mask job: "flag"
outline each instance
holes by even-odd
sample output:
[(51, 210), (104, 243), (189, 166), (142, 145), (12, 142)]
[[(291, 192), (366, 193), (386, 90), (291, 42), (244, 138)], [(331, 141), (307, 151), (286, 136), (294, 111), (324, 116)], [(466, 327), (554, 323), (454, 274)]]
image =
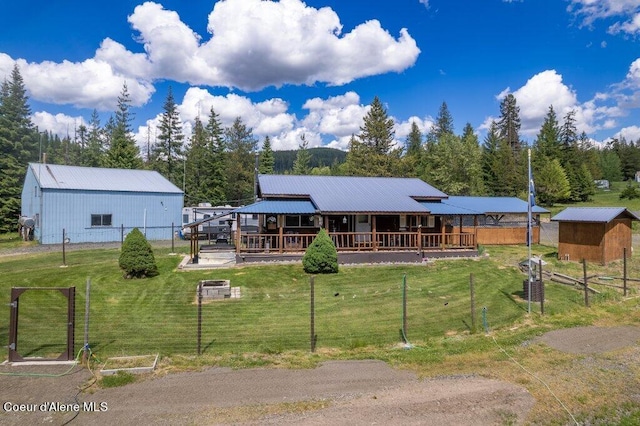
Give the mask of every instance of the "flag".
[(529, 167), (529, 205), (532, 207), (536, 205), (535, 202), (535, 187), (532, 172), (531, 167)]

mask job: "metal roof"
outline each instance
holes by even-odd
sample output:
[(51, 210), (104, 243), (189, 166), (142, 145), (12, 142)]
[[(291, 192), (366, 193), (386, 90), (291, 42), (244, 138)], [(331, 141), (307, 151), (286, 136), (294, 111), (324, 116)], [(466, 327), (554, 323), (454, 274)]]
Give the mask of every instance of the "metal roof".
[[(528, 203), (516, 197), (508, 197), (452, 196), (446, 200), (446, 204), (466, 209), (479, 212), (479, 214), (519, 214), (528, 213)], [(549, 213), (549, 211), (539, 206), (533, 206), (532, 213), (538, 214), (545, 213)]]
[(416, 200), (439, 200), (448, 196), (420, 179), (414, 178), (368, 177), (277, 175), (259, 175), (259, 184), (260, 194), (262, 198), (294, 197), (307, 198), (311, 200), (318, 210), (324, 213), (344, 213), (348, 212), (365, 213), (428, 213), (427, 209)]
[(424, 207), (428, 209), (431, 215), (482, 215), (483, 212), (467, 209), (469, 208), (460, 207), (449, 203), (448, 200), (444, 200), (441, 202), (420, 202)]
[(318, 211), (310, 201), (302, 200), (264, 200), (247, 206), (238, 208), (233, 212), (245, 214), (314, 214)]
[(553, 221), (566, 222), (580, 222), (603, 223), (607, 223), (622, 215), (631, 219), (640, 221), (640, 217), (623, 207), (569, 207), (559, 213), (550, 219)]
[(112, 191), (158, 193), (183, 193), (180, 189), (156, 171), (123, 169), (82, 167), (50, 164), (30, 163), (29, 167), (42, 189), (86, 190), (97, 191)]

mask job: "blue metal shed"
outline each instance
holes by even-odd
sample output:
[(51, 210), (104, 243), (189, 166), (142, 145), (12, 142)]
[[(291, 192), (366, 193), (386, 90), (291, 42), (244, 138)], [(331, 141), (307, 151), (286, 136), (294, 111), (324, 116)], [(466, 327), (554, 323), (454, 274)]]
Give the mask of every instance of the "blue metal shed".
[(21, 215), (35, 219), (34, 237), (43, 244), (61, 243), (64, 235), (71, 243), (120, 241), (124, 234), (136, 227), (150, 240), (172, 239), (172, 224), (179, 227), (183, 202), (183, 191), (155, 171), (82, 167), (34, 163), (29, 163), (27, 170), (22, 195)]

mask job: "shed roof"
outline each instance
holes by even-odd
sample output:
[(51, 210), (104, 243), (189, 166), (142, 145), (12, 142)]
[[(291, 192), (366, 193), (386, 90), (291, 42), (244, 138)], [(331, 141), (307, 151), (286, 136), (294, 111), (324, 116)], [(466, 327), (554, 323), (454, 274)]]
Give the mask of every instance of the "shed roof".
[(427, 209), (416, 200), (440, 200), (448, 196), (418, 178), (326, 176), (274, 175), (258, 175), (260, 196), (264, 198), (271, 198), (296, 197), (309, 199), (322, 213), (343, 213), (348, 212), (371, 213), (428, 213)]
[(624, 217), (640, 221), (640, 217), (635, 214), (624, 207), (569, 207), (559, 213), (550, 219), (553, 221), (564, 222), (606, 223), (607, 223), (621, 216)]
[(42, 189), (50, 189), (108, 191), (138, 192), (153, 193), (183, 193), (180, 189), (156, 171), (123, 169), (99, 168), (34, 163), (28, 165)]

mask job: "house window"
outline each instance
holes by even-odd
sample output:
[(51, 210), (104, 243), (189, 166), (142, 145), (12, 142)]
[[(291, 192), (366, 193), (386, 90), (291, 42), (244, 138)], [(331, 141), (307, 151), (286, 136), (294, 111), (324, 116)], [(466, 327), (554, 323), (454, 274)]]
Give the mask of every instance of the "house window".
[(91, 226), (94, 227), (101, 227), (112, 226), (112, 215), (110, 214), (92, 214), (91, 217)]
[(292, 216), (288, 215), (286, 216), (285, 217), (285, 226), (288, 227), (300, 227), (300, 216)]
[(303, 216), (285, 215), (285, 227), (315, 227), (314, 215), (301, 215)]

